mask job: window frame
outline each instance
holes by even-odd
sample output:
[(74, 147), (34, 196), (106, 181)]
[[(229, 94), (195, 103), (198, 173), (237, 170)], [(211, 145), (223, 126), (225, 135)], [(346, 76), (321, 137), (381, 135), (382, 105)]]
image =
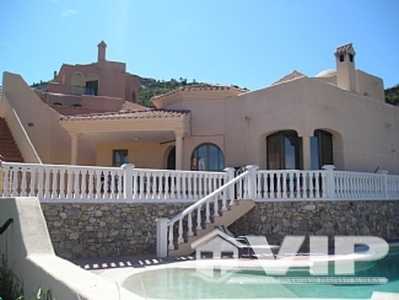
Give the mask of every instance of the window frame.
[[(216, 145), (212, 143), (203, 143), (194, 149), (191, 155), (191, 163), (190, 168), (191, 170), (206, 171), (223, 171), (225, 167), (225, 163), (224, 154), (222, 150)], [(211, 153), (216, 150), (216, 157), (213, 157), (215, 153)], [(202, 157), (205, 160), (201, 161)], [(204, 151), (206, 153), (199, 153)], [(216, 160), (213, 164), (213, 162), (216, 158)], [(201, 156), (204, 155), (204, 157)]]

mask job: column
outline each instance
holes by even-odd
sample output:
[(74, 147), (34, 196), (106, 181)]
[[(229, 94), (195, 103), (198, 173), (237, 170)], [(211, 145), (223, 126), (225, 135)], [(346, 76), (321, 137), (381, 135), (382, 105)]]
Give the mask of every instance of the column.
[(311, 170), (312, 163), (311, 160), (311, 137), (309, 136), (302, 136), (303, 154), (303, 169), (306, 170)]
[(72, 165), (76, 165), (78, 161), (78, 144), (80, 133), (70, 133), (71, 139), (71, 163)]
[(174, 132), (175, 136), (175, 140), (176, 154), (175, 158), (176, 170), (182, 170), (183, 168), (183, 137), (184, 133), (183, 130), (175, 130)]

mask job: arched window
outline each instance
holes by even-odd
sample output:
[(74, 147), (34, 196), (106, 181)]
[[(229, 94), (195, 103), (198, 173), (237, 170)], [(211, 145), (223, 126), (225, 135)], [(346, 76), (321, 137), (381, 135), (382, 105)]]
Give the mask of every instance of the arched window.
[(321, 169), (324, 165), (333, 164), (333, 138), (332, 134), (326, 131), (322, 130), (315, 130), (314, 135), (311, 139), (311, 165), (312, 169)]
[(267, 137), (267, 163), (268, 169), (303, 169), (302, 158), (302, 138), (298, 137), (297, 131), (288, 130), (286, 131), (280, 131), (271, 135)]
[(84, 94), (85, 90), (85, 79), (83, 75), (79, 72), (75, 72), (72, 74), (71, 83), (71, 94), (77, 95), (81, 95)]
[(191, 158), (191, 170), (197, 170), (218, 171), (222, 171), (224, 168), (224, 156), (222, 152), (216, 145), (210, 144), (204, 144), (197, 147), (193, 152)]

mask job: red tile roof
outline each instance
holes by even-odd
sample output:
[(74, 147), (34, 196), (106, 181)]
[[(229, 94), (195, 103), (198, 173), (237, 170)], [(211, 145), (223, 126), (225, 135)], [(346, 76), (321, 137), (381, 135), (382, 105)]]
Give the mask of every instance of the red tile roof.
[(241, 92), (247, 92), (247, 90), (238, 88), (233, 86), (214, 85), (212, 84), (200, 84), (196, 85), (191, 85), (180, 87), (179, 88), (161, 95), (155, 96), (151, 99), (153, 100), (160, 99), (182, 91), (206, 91), (227, 90), (231, 90)]
[(343, 45), (339, 47), (336, 49), (336, 53), (334, 54), (338, 54), (338, 55), (347, 53), (350, 49), (354, 50), (353, 49), (352, 43), (348, 43), (350, 44)]
[(283, 77), (277, 81), (271, 84), (273, 85), (288, 81), (300, 78), (305, 77), (305, 75), (295, 70), (293, 72)]
[(99, 120), (122, 119), (128, 119), (151, 118), (171, 118), (180, 117), (185, 115), (189, 113), (189, 111), (180, 111), (157, 109), (148, 109), (146, 110), (129, 110), (117, 112), (103, 113), (90, 114), (72, 115), (66, 116), (64, 115), (60, 116), (60, 121), (67, 121), (80, 120), (78, 121), (87, 120)]

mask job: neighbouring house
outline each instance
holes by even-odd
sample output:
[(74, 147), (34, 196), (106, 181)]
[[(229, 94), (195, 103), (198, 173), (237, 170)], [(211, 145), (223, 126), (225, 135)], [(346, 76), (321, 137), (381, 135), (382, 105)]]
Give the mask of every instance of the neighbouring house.
[(386, 169), (390, 174), (399, 174), (399, 108), (384, 103), (384, 88), (382, 79), (355, 68), (355, 52), (351, 43), (337, 48), (335, 52), (336, 69), (324, 71), (312, 78), (295, 71), (267, 87), (249, 92), (231, 86), (209, 85), (187, 86), (153, 98), (154, 110), (136, 104), (140, 84), (134, 75), (126, 73), (125, 63), (106, 61), (106, 44), (102, 41), (98, 46), (98, 62), (86, 65), (63, 65), (45, 91), (37, 91), (30, 89), (19, 75), (4, 73), (3, 88), (0, 110), (0, 116), (6, 119), (23, 157), (26, 162), (41, 161), (45, 163), (114, 166), (128, 162), (143, 168), (197, 170), (222, 170), (226, 167), (238, 167), (250, 164), (258, 165), (262, 169), (320, 169), (323, 165), (332, 164), (339, 170), (373, 172)]

